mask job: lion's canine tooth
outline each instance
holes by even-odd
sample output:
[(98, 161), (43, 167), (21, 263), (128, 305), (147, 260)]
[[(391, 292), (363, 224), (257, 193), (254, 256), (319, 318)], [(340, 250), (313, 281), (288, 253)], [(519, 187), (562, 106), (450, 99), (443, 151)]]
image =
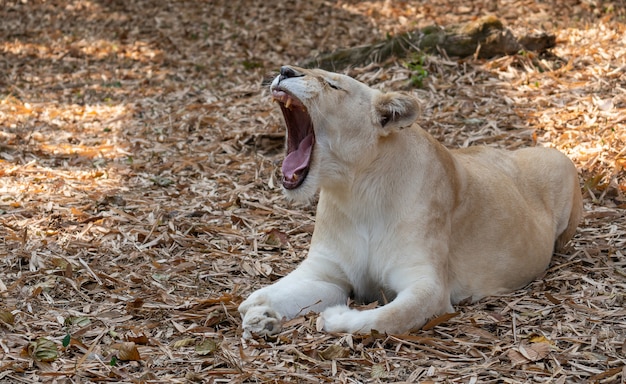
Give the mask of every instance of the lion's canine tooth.
[(285, 103), (285, 107), (289, 109), (290, 109), (292, 102), (292, 98), (288, 97)]

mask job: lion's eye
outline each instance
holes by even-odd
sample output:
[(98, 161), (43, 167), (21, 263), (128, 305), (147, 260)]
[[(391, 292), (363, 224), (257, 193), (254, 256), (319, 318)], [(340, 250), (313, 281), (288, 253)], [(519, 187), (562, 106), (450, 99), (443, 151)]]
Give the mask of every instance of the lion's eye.
[(341, 87), (340, 87), (334, 83), (327, 80), (325, 82), (332, 88), (337, 90), (341, 90)]

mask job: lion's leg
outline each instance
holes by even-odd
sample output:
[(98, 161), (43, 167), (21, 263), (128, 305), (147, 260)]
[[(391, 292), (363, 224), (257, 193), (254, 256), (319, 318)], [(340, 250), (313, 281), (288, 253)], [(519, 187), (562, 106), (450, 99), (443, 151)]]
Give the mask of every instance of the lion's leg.
[(278, 333), (281, 328), (281, 320), (290, 319), (311, 312), (319, 312), (326, 308), (346, 302), (349, 294), (349, 288), (339, 276), (334, 276), (334, 272), (324, 268), (318, 268), (308, 260), (290, 274), (273, 284), (256, 291), (247, 298), (239, 307), (243, 320), (244, 337), (249, 338), (254, 334), (260, 336), (272, 335)]
[(442, 289), (442, 285), (426, 278), (399, 292), (396, 298), (388, 304), (374, 309), (361, 311), (349, 308), (345, 305), (328, 308), (322, 314), (322, 319), (325, 331), (331, 332), (366, 333), (372, 330), (389, 333), (404, 333), (422, 327), (432, 316), (453, 311), (450, 301), (450, 296)]

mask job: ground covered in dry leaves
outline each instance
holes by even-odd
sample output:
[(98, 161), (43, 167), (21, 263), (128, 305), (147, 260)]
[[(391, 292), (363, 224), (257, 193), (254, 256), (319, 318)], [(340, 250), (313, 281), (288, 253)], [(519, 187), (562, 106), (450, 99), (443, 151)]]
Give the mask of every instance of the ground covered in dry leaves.
[[(54, 382), (59, 383), (315, 382), (616, 383), (626, 381), (626, 256), (626, 16), (624, 1), (582, 0), (304, 1), (228, 0), (194, 1), (120, 0), (2, 0), (0, 12), (0, 383)], [(457, 307), (457, 316), (440, 319), (411, 335), (333, 335), (316, 332), (314, 315), (291, 320), (277, 339), (242, 342), (237, 304), (250, 292), (287, 274), (306, 254), (314, 223), (313, 208), (284, 201), (277, 180), (284, 130), (280, 116), (261, 81), (285, 63), (300, 63), (316, 53), (371, 42), (395, 33), (436, 23), (444, 25), (470, 20), (488, 13), (498, 15), (510, 28), (536, 28), (557, 33), (557, 47), (545, 55), (528, 52), (486, 60), (422, 55), (347, 72), (380, 89), (409, 91), (421, 99), (425, 108), (420, 124), (448, 146), (487, 145), (510, 148), (538, 145), (558, 147), (577, 164), (585, 197), (585, 219), (567, 254), (557, 255), (545, 275), (520, 291)]]

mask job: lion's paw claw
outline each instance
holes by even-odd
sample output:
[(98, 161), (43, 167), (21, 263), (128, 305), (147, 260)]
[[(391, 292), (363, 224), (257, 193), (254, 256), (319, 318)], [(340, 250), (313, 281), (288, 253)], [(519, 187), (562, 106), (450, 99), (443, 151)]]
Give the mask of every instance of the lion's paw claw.
[(281, 329), (281, 322), (282, 316), (269, 307), (263, 306), (248, 308), (243, 319), (242, 325), (243, 331), (244, 329), (243, 337), (247, 339), (253, 338), (254, 336), (261, 337), (271, 336), (277, 334)]

